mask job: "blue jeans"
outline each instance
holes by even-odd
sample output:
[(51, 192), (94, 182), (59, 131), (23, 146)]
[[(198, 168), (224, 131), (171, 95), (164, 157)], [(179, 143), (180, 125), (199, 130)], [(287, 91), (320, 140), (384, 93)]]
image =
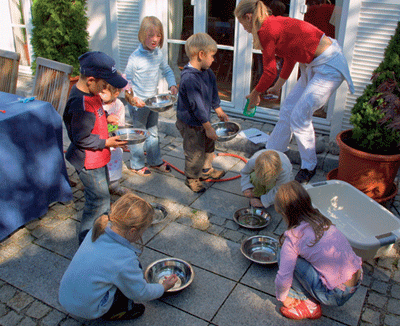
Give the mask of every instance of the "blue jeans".
[(329, 290), (323, 283), (318, 272), (309, 262), (302, 258), (298, 257), (294, 272), (292, 285), (288, 295), (289, 297), (301, 300), (311, 299), (312, 300), (316, 300), (324, 305), (341, 306), (351, 298), (360, 285), (362, 278), (359, 281), (355, 287), (349, 287), (345, 286), (343, 290), (336, 288)]
[(88, 170), (84, 168), (78, 173), (78, 175), (84, 186), (84, 192), (85, 202), (81, 222), (79, 237), (79, 242), (82, 242), (87, 231), (91, 229), (95, 220), (100, 216), (110, 210), (110, 203), (109, 182), (107, 166), (100, 168)]
[(147, 129), (150, 134), (144, 143), (132, 145), (129, 146), (130, 152), (130, 169), (142, 169), (145, 165), (144, 145), (146, 148), (146, 153), (147, 163), (151, 166), (157, 166), (163, 163), (160, 150), (158, 132), (158, 113), (150, 110), (147, 108), (140, 108), (134, 107), (128, 104), (129, 111), (132, 119), (134, 128)]

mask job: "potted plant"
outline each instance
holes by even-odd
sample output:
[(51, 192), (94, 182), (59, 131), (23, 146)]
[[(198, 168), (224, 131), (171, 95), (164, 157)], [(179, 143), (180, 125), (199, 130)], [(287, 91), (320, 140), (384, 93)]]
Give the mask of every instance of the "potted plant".
[(373, 74), (371, 84), (366, 87), (362, 95), (357, 99), (356, 103), (352, 109), (350, 121), (353, 126), (353, 129), (343, 131), (337, 135), (337, 142), (340, 149), (338, 170), (329, 172), (328, 178), (336, 178), (348, 182), (371, 197), (379, 202), (384, 202), (394, 197), (397, 192), (397, 186), (393, 183), (400, 165), (400, 39), (400, 21), (396, 30), (385, 51), (384, 59)]
[[(73, 66), (72, 80), (75, 76), (79, 76), (79, 64), (78, 57), (89, 50), (89, 34), (87, 30), (88, 22), (88, 18), (86, 15), (86, 0), (34, 0), (32, 6), (32, 37), (31, 41), (35, 58), (42, 57), (53, 60)], [(32, 65), (33, 70), (36, 70), (35, 60)]]

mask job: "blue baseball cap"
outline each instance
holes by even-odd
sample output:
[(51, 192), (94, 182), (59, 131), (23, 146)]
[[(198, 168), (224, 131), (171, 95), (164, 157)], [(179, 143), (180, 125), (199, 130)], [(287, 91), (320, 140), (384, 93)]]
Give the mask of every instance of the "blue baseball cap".
[(102, 52), (98, 51), (93, 51), (91, 52), (87, 52), (78, 58), (80, 65), (80, 73), (88, 77), (92, 77), (99, 78), (104, 80), (111, 85), (117, 88), (123, 88), (127, 85), (128, 81), (118, 73), (116, 68), (114, 59)]

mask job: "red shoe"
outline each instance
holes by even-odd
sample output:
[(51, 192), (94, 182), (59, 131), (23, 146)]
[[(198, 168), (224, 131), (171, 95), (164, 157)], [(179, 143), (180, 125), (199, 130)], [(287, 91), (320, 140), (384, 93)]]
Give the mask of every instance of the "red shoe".
[(317, 319), (321, 317), (322, 313), (321, 306), (317, 304), (315, 308), (314, 308), (311, 313), (309, 306), (304, 302), (306, 301), (300, 301), (302, 302), (298, 305), (292, 308), (287, 308), (283, 306), (280, 309), (280, 313), (281, 311), (282, 315), (288, 318), (296, 320), (307, 319)]

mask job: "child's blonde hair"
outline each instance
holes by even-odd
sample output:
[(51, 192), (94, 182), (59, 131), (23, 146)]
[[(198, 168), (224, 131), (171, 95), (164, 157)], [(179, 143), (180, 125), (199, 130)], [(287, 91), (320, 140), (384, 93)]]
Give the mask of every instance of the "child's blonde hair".
[(254, 168), (255, 174), (258, 180), (262, 182), (265, 186), (268, 182), (277, 177), (282, 170), (282, 164), (278, 153), (271, 150), (267, 150), (259, 155), (256, 159)]
[[(300, 183), (296, 181), (292, 181), (280, 186), (275, 196), (275, 200), (274, 204), (276, 212), (284, 216), (288, 225), (288, 230), (298, 226), (303, 221), (309, 223), (313, 230), (315, 235), (314, 241), (309, 245), (310, 247), (316, 244), (321, 238), (326, 230), (328, 230), (332, 222), (317, 209), (313, 207), (310, 196)], [(280, 238), (280, 243), (283, 244), (285, 238), (283, 233)]]
[(154, 28), (158, 29), (158, 30), (161, 35), (160, 43), (159, 44), (159, 48), (162, 48), (164, 41), (164, 37), (163, 26), (161, 22), (157, 17), (153, 16), (146, 16), (142, 20), (138, 34), (138, 38), (142, 45), (144, 45), (148, 32), (150, 28)]
[(215, 40), (209, 35), (206, 33), (197, 33), (192, 35), (191, 35), (187, 40), (185, 44), (185, 49), (186, 55), (190, 58), (197, 55), (200, 51), (204, 51), (205, 53), (212, 52), (217, 52), (217, 44)]
[(92, 234), (92, 241), (95, 242), (99, 236), (103, 234), (109, 221), (120, 230), (127, 231), (134, 228), (138, 231), (149, 226), (152, 223), (154, 214), (154, 208), (146, 201), (132, 193), (127, 193), (118, 199), (112, 206), (109, 215), (101, 215), (94, 223)]
[(122, 89), (121, 88), (117, 88), (113, 86), (108, 83), (107, 82), (106, 89), (109, 90), (112, 95), (113, 95), (118, 92), (119, 93), (121, 93)]
[(269, 17), (271, 13), (270, 9), (260, 0), (241, 0), (239, 4), (235, 7), (234, 13), (235, 17), (240, 18), (244, 18), (247, 13), (252, 14), (252, 24), (253, 22), (252, 30), (253, 40), (255, 49), (263, 50), (257, 33), (261, 27), (265, 19)]

